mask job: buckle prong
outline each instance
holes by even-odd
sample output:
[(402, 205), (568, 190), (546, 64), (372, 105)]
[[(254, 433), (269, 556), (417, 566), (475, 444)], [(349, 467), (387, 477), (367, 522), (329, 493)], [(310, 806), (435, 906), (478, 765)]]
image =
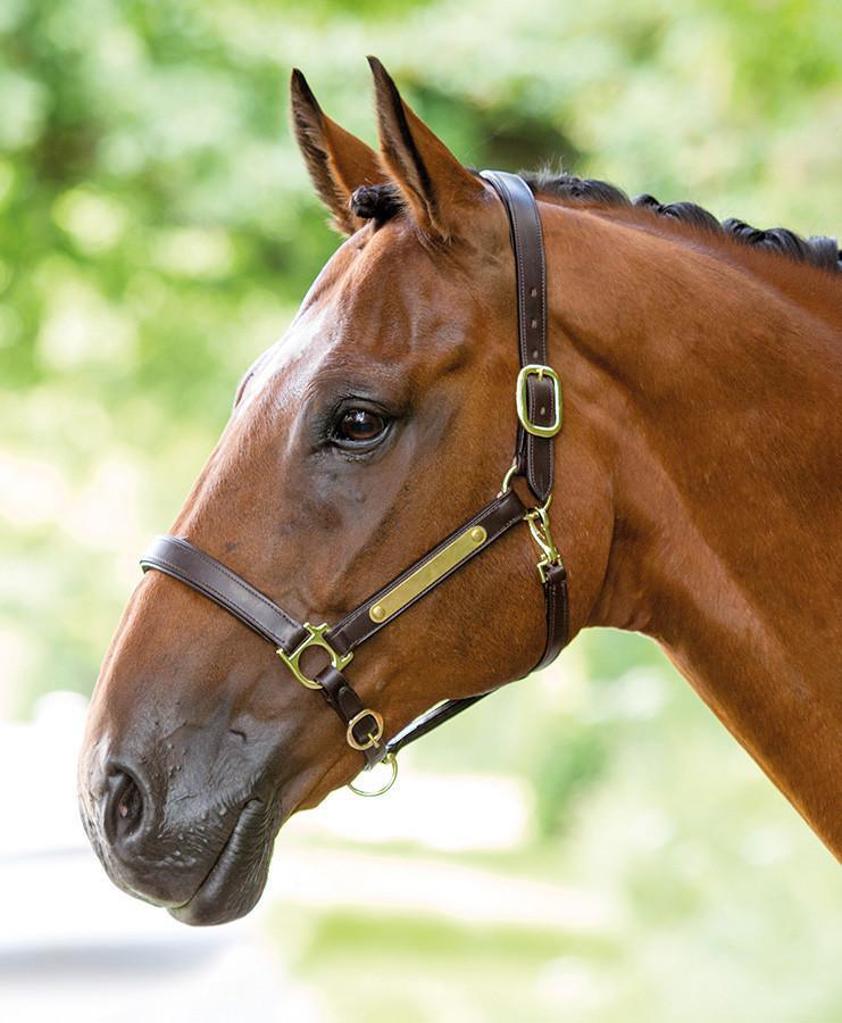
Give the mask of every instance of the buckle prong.
[[(384, 721), (382, 716), (377, 712), (368, 708), (365, 708), (352, 717), (348, 722), (346, 733), (346, 739), (349, 746), (356, 750), (363, 751), (372, 748), (379, 748), (384, 729)], [(367, 717), (372, 718), (376, 727), (367, 733), (367, 741), (361, 744), (354, 735), (354, 726)]]

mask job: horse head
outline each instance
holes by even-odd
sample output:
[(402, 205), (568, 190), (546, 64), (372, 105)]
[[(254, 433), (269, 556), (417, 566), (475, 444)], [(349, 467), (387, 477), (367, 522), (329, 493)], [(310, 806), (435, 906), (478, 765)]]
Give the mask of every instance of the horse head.
[[(300, 73), (292, 75), (292, 121), (317, 192), (346, 239), (319, 274), (285, 335), (255, 361), (239, 385), (229, 422), (170, 531), (268, 595), (299, 622), (336, 622), (495, 497), (510, 464), (517, 421), (513, 385), (518, 374), (516, 278), (506, 211), (488, 181), (464, 167), (406, 104), (379, 62), (373, 61), (380, 154), (324, 115)], [(105, 659), (93, 698), (80, 766), (81, 812), (92, 842), (115, 884), (190, 923), (217, 923), (242, 915), (255, 904), (265, 883), (274, 837), (284, 820), (355, 777), (364, 762), (335, 715), (288, 671), (262, 639), (205, 597), (161, 572), (148, 572), (133, 594)], [(353, 684), (366, 707), (375, 707), (392, 735), (442, 698), (469, 698), (523, 676), (537, 661), (545, 641), (544, 605), (527, 530), (509, 532), (354, 655)], [(580, 495), (566, 507), (562, 533), (585, 565), (573, 595), (572, 633), (582, 626), (598, 588), (610, 544), (611, 522), (597, 457), (573, 435), (566, 457)]]

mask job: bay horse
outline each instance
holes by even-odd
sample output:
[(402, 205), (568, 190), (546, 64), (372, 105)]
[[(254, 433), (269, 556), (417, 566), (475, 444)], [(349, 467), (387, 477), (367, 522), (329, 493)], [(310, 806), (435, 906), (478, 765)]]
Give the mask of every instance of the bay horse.
[[(842, 640), (842, 276), (836, 243), (716, 219), (690, 203), (663, 207), (649, 196), (632, 202), (614, 187), (565, 175), (526, 175), (535, 222), (524, 244), (542, 237), (547, 277), (528, 294), (545, 298), (548, 353), (538, 367), (519, 367), (516, 340), (531, 324), (515, 230), (497, 178), (466, 169), (409, 107), (380, 63), (372, 58), (380, 148), (378, 154), (323, 113), (300, 72), (292, 78), (292, 125), (317, 192), (346, 238), (313, 283), (287, 333), (245, 373), (222, 437), (127, 606), (97, 680), (80, 761), (79, 786), (83, 823), (108, 873), (117, 885), (192, 924), (220, 923), (248, 913), (263, 891), (274, 838), (284, 820), (355, 777), (368, 754), (440, 700), (468, 701), (528, 673), (547, 645), (546, 587), (566, 584), (564, 640), (586, 627), (611, 626), (651, 635), (836, 856), (842, 855), (842, 675), (835, 659)], [(497, 520), (476, 518), (476, 508), (534, 506), (510, 443), (537, 419), (515, 402), (514, 380), (544, 389), (558, 422), (552, 453), (553, 498), (500, 530), (486, 553), (469, 558), (464, 545), (484, 546)], [(440, 584), (421, 601), (400, 589), (401, 614), (384, 634), (361, 646), (348, 669), (336, 632), (308, 623), (335, 622), (363, 606), (368, 630), (395, 611), (368, 600), (415, 561)], [(540, 586), (530, 531), (546, 557)], [(278, 645), (281, 664), (264, 641), (287, 623)], [(341, 720), (314, 697), (319, 687)]]

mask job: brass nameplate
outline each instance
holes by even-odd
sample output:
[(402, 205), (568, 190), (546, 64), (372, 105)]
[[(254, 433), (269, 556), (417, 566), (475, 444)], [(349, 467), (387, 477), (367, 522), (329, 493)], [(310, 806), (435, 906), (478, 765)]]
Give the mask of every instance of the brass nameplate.
[(474, 526), (467, 529), (436, 554), (419, 567), (371, 606), (368, 613), (372, 621), (378, 624), (385, 622), (485, 543), (488, 533), (483, 526)]

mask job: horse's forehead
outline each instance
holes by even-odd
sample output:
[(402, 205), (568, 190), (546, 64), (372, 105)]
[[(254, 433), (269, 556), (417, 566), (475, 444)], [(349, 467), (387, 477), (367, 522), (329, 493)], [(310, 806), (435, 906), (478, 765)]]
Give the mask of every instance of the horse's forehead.
[(382, 314), (384, 307), (392, 314), (403, 308), (411, 313), (416, 306), (422, 312), (425, 305), (417, 302), (418, 296), (428, 292), (430, 282), (439, 280), (442, 274), (432, 251), (422, 245), (415, 229), (401, 219), (389, 223), (375, 231), (368, 227), (346, 241), (328, 262), (320, 276), (325, 278), (325, 286), (317, 290), (313, 304), (327, 304), (349, 322), (364, 322), (368, 316), (376, 317)]
[(333, 255), (308, 291), (297, 316), (283, 336), (253, 367), (248, 391), (254, 396), (270, 386), (301, 388), (333, 358), (357, 357), (393, 360), (412, 356), (416, 337), (429, 344), (434, 332), (427, 329), (433, 321), (445, 318), (452, 323), (455, 313), (447, 300), (448, 282), (432, 255), (420, 244), (412, 231), (388, 225), (375, 232), (367, 228), (347, 240)]
[(390, 335), (398, 334), (408, 349), (419, 326), (445, 315), (452, 315), (451, 285), (434, 255), (418, 241), (414, 231), (389, 224), (359, 241), (356, 235), (346, 241), (327, 263), (306, 297), (286, 339), (291, 354), (313, 345), (318, 337), (336, 349), (349, 345), (356, 351), (382, 355), (382, 347)]

